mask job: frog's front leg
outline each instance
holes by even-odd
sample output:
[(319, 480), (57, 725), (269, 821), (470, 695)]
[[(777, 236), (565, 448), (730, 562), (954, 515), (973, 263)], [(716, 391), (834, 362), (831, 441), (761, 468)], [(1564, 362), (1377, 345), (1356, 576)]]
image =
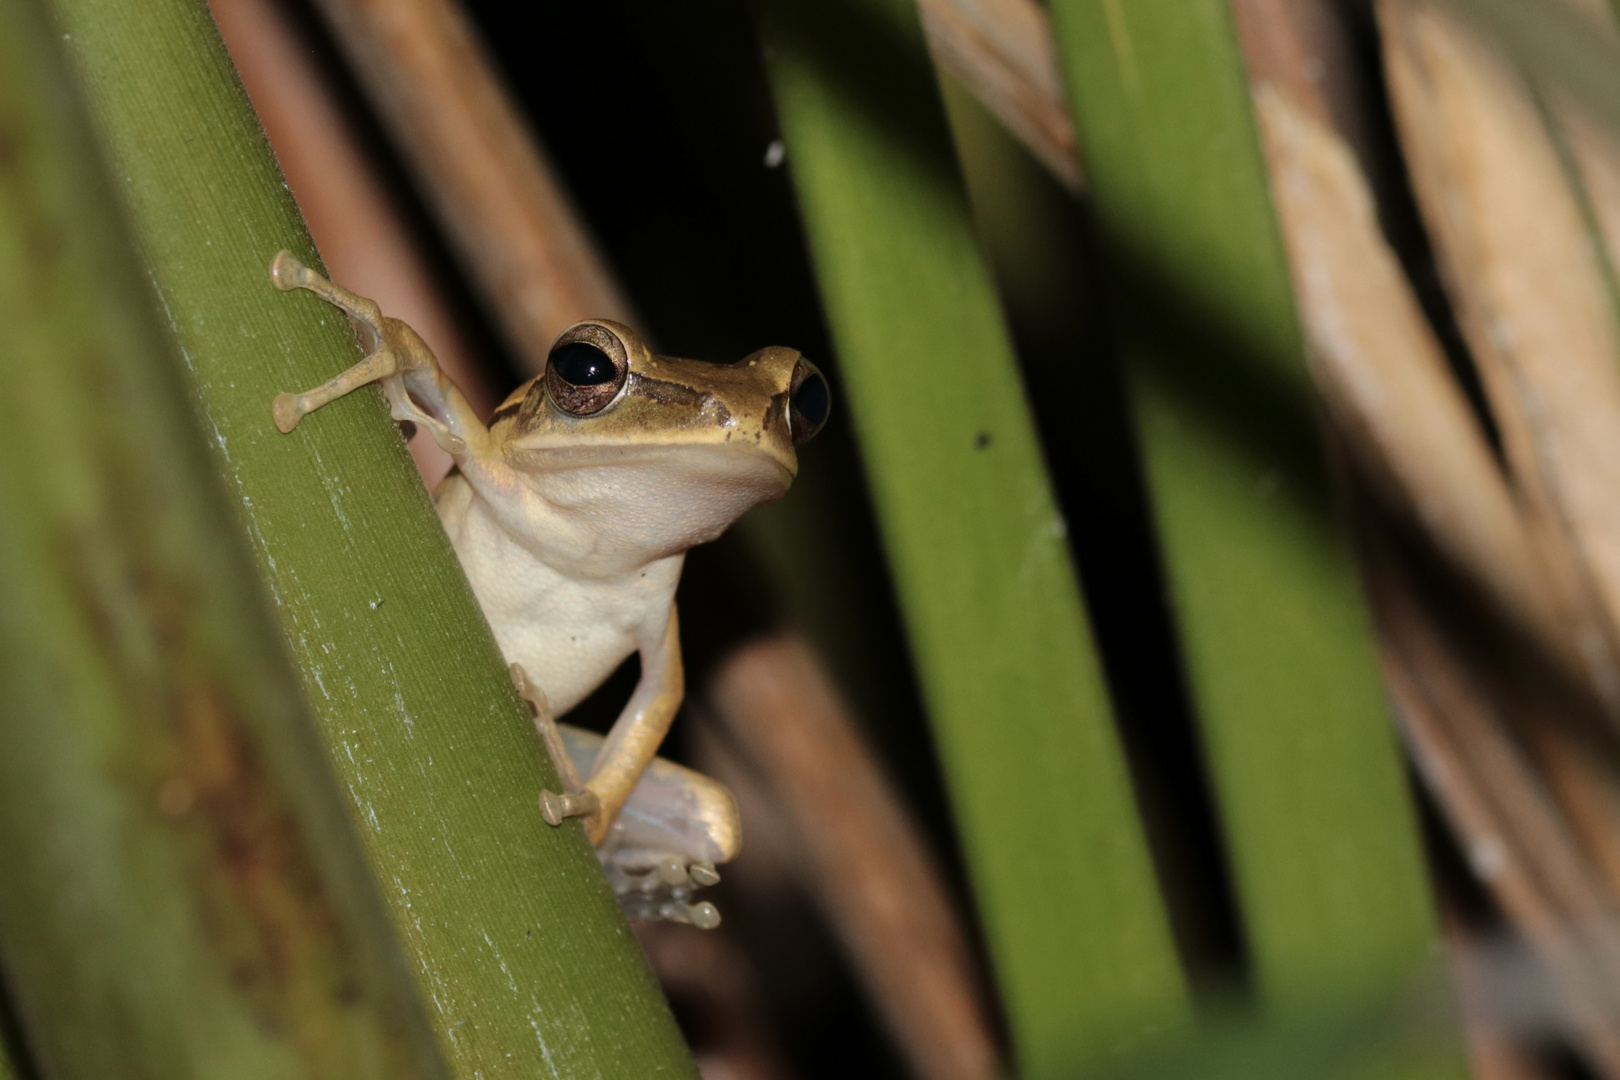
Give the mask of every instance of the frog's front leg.
[(369, 383), (380, 382), (395, 420), (408, 421), (426, 429), (445, 451), (458, 458), (468, 453), (470, 441), (477, 448), (487, 442), (487, 431), (455, 385), (442, 373), (431, 350), (409, 326), (399, 320), (383, 316), (377, 303), (333, 284), (284, 250), (274, 257), (269, 270), (274, 285), (283, 291), (306, 289), (349, 314), (367, 354), (360, 362), (316, 389), (297, 394), (281, 393), (273, 402), (273, 416), (279, 430), (289, 434), (307, 414)]
[[(567, 816), (582, 816), (591, 843), (600, 846), (665, 737), (684, 696), (684, 672), (680, 652), (677, 615), (673, 604), (662, 636), (652, 646), (641, 649), (642, 673), (634, 694), (611, 729), (584, 785), (585, 794), (594, 796), (598, 804), (591, 808), (585, 799), (572, 812), (546, 815), (547, 822), (557, 826)], [(560, 797), (552, 795), (553, 805), (561, 807)]]
[(536, 728), (558, 773), (563, 789), (561, 796), (546, 789), (541, 792), (539, 800), (542, 817), (551, 825), (558, 826), (568, 817), (586, 815), (600, 808), (599, 798), (581, 783), (575, 762), (564, 741), (543, 690), (533, 682), (521, 664), (511, 663), (509, 671), (517, 692), (532, 708)]

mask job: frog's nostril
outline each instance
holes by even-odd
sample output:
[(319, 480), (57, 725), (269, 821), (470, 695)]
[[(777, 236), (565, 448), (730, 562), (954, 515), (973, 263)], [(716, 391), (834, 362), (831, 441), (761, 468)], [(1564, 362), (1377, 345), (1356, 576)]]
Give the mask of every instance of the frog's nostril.
[(789, 399), (789, 427), (793, 442), (799, 445), (814, 436), (825, 422), (830, 412), (830, 392), (826, 380), (817, 369), (806, 361), (801, 360), (797, 366)]

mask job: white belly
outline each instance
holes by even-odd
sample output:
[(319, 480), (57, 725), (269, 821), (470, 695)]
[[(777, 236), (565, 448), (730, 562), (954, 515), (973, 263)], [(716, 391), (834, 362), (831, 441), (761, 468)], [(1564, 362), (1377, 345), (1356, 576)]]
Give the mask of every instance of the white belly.
[(599, 686), (632, 653), (661, 639), (667, 622), (683, 557), (666, 558), (609, 580), (577, 580), (552, 569), (500, 527), (461, 476), (451, 476), (436, 501), (446, 530), (507, 662), (520, 664), (544, 691), (555, 715), (566, 712)]

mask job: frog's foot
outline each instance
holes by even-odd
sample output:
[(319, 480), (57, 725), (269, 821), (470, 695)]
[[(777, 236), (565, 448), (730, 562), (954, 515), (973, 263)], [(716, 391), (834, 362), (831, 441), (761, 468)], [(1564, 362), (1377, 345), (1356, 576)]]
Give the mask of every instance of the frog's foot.
[[(708, 929), (718, 925), (721, 916), (712, 904), (691, 899), (697, 890), (719, 882), (717, 866), (736, 856), (740, 846), (740, 828), (731, 792), (711, 778), (661, 758), (654, 758), (596, 851), (606, 876), (628, 917), (672, 920)], [(580, 772), (591, 769), (600, 751), (603, 737), (566, 725), (553, 725), (569, 759)]]
[(539, 796), (539, 804), (541, 815), (548, 825), (555, 827), (559, 826), (569, 817), (583, 817), (597, 812), (600, 808), (600, 801), (595, 792), (584, 790), (578, 792), (558, 794), (548, 790), (542, 790)]
[(718, 909), (708, 901), (691, 902), (696, 890), (719, 883), (720, 876), (713, 864), (702, 862), (686, 863), (678, 856), (666, 854), (649, 867), (645, 856), (625, 858), (615, 852), (603, 850), (599, 855), (606, 875), (627, 918), (656, 919), (690, 924), (702, 929), (714, 929), (722, 922)]

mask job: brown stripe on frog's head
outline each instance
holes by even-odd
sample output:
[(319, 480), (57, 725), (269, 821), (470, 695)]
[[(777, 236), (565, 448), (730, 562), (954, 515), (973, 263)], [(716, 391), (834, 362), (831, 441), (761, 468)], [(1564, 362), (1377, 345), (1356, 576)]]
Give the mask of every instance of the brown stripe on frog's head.
[(735, 422), (729, 408), (723, 400), (710, 391), (699, 389), (689, 384), (632, 372), (627, 388), (627, 393), (670, 408), (673, 412), (701, 418), (705, 421), (724, 426), (731, 426)]

